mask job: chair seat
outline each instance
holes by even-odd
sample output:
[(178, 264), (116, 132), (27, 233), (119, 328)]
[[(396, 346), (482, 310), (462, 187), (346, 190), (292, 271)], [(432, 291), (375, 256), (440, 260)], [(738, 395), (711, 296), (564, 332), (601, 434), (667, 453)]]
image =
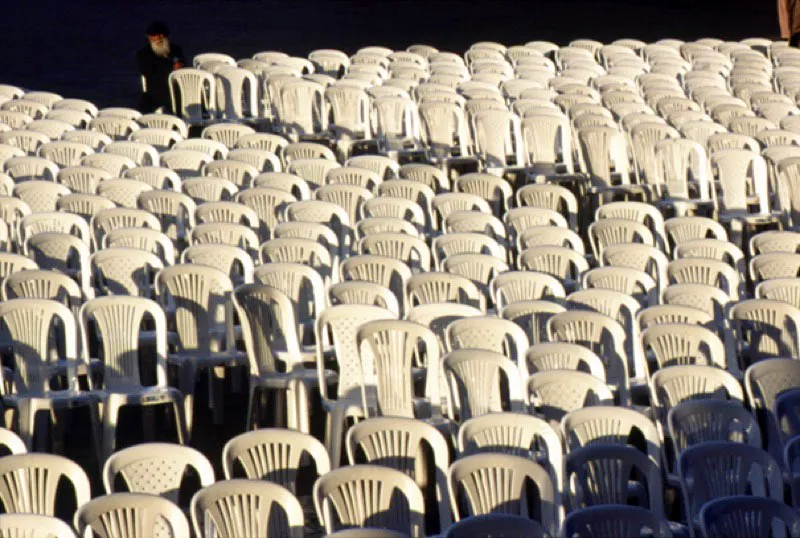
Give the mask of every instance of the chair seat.
[[(314, 369), (306, 369), (302, 368), (291, 372), (277, 372), (255, 376), (251, 376), (251, 381), (261, 387), (279, 389), (288, 389), (295, 382), (300, 382), (310, 385), (319, 385), (318, 372)], [(329, 370), (325, 370), (324, 374), (328, 382), (330, 383), (336, 380), (336, 373)]]
[(247, 364), (247, 358), (246, 353), (234, 350), (232, 351), (212, 352), (208, 354), (196, 354), (192, 352), (184, 352), (172, 353), (168, 355), (168, 362), (178, 364), (188, 361), (194, 361), (197, 367), (227, 366), (230, 367)]
[(182, 399), (182, 396), (178, 390), (172, 387), (147, 386), (133, 387), (121, 387), (111, 390), (105, 389), (89, 391), (104, 400), (110, 398), (122, 399), (127, 404), (135, 403), (149, 405), (178, 401)]
[(70, 390), (64, 390), (62, 391), (53, 391), (45, 393), (38, 392), (19, 395), (15, 394), (2, 396), (2, 404), (14, 407), (18, 405), (21, 400), (35, 401), (40, 402), (49, 402), (50, 407), (69, 408), (98, 403), (100, 399), (91, 391), (81, 392)]

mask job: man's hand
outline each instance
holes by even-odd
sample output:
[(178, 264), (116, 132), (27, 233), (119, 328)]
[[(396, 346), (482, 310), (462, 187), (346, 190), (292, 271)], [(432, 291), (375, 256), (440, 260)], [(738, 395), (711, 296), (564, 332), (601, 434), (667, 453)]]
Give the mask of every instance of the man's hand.
[(173, 64), (173, 70), (177, 70), (183, 68), (185, 65), (183, 61), (179, 59), (175, 59), (174, 63)]

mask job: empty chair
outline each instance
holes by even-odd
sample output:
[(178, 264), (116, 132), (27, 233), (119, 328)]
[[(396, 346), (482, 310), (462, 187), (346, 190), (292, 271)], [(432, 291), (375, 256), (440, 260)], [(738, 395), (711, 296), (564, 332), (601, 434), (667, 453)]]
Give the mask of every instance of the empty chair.
[(378, 255), (398, 259), (406, 263), (410, 268), (415, 269), (419, 272), (426, 272), (430, 270), (430, 250), (422, 239), (403, 233), (387, 232), (372, 234), (361, 239), (358, 247), (362, 253)]
[[(152, 405), (167, 404), (171, 406), (175, 417), (179, 443), (186, 437), (182, 410), (183, 398), (178, 391), (167, 385), (166, 359), (167, 351), (167, 333), (164, 313), (157, 304), (146, 298), (127, 296), (109, 296), (94, 299), (85, 303), (80, 312), (81, 336), (84, 350), (96, 349), (89, 345), (90, 334), (94, 334), (102, 338), (103, 383), (101, 387), (95, 387), (95, 393), (103, 403), (103, 453), (106, 458), (115, 451), (119, 411), (123, 406), (135, 404), (142, 405)], [(152, 318), (155, 328), (154, 339), (156, 384), (148, 386), (144, 384), (139, 363), (138, 343), (141, 336), (141, 322), (146, 317)], [(94, 333), (89, 332), (89, 320), (93, 320)]]
[(340, 256), (345, 257), (349, 255), (352, 247), (352, 224), (346, 210), (337, 204), (320, 200), (304, 200), (289, 204), (285, 209), (286, 221), (301, 222), (326, 223), (334, 232), (337, 238)]
[[(19, 433), (29, 451), (34, 447), (36, 418), (39, 411), (48, 411), (54, 416), (57, 409), (72, 408), (84, 406), (89, 408), (90, 423), (96, 451), (99, 447), (99, 413), (96, 400), (90, 393), (80, 393), (78, 386), (78, 361), (77, 331), (72, 310), (62, 303), (45, 299), (21, 298), (4, 301), (0, 310), (0, 319), (12, 356), (10, 364), (14, 370), (5, 381), (8, 385), (10, 393), (2, 396), (4, 407), (15, 409)], [(65, 380), (63, 388), (51, 388), (49, 381), (54, 371), (60, 371)], [(59, 354), (59, 341), (64, 350)], [(58, 423), (53, 419), (53, 429)]]
[(120, 481), (124, 483), (123, 490), (134, 493), (144, 493), (163, 497), (178, 505), (179, 495), (184, 477), (188, 470), (196, 474), (201, 488), (214, 484), (214, 473), (210, 462), (198, 451), (186, 446), (164, 443), (144, 443), (129, 447), (114, 453), (104, 464), (102, 478), (106, 494), (118, 493)]
[(196, 206), (193, 200), (183, 193), (163, 190), (143, 191), (137, 199), (138, 206), (157, 217), (160, 222), (161, 231), (179, 246), (184, 246), (188, 241), (191, 228), (195, 225), (194, 213)]
[(152, 297), (154, 293), (153, 283), (156, 271), (163, 268), (162, 262), (155, 254), (137, 249), (118, 247), (99, 251), (92, 255), (90, 259), (92, 274), (92, 285), (97, 291), (98, 295), (126, 295), (144, 297)]
[(702, 400), (694, 401), (688, 400), (670, 409), (667, 419), (669, 434), (673, 447), (675, 468), (677, 468), (677, 461), (682, 452), (691, 446), (710, 441), (728, 441), (741, 443), (761, 448), (761, 432), (753, 415), (744, 408), (739, 402), (719, 400)]
[(709, 399), (743, 401), (743, 392), (740, 384), (732, 374), (719, 368), (701, 365), (683, 365), (669, 367), (654, 373), (650, 380), (650, 396), (653, 407), (660, 422), (665, 424), (670, 409), (687, 400)]
[(511, 206), (511, 200), (513, 196), (511, 187), (507, 181), (494, 175), (473, 173), (460, 176), (453, 184), (454, 192), (463, 192), (473, 194), (479, 196), (491, 204), (493, 209), (493, 213), (498, 217), (502, 216)]
[(200, 536), (205, 532), (221, 538), (245, 538), (253, 536), (282, 536), (297, 538), (304, 536), (304, 513), (299, 501), (289, 490), (277, 484), (259, 480), (232, 479), (219, 482), (208, 486), (197, 492), (192, 500), (191, 514), (195, 535)]
[(23, 130), (11, 130), (0, 133), (0, 143), (19, 148), (25, 154), (32, 156), (36, 154), (41, 146), (52, 141), (50, 138), (44, 134), (39, 132)]
[(738, 272), (729, 264), (723, 261), (703, 258), (684, 258), (671, 261), (667, 267), (667, 275), (671, 284), (701, 284), (718, 288), (724, 291), (730, 299), (735, 300), (739, 298), (744, 283), (740, 281)]
[(236, 147), (237, 143), (242, 136), (255, 134), (255, 130), (251, 127), (235, 123), (218, 123), (216, 124), (207, 126), (199, 136), (220, 142), (230, 149)]
[(0, 535), (15, 536), (23, 536), (31, 538), (75, 538), (75, 534), (70, 525), (53, 516), (49, 516), (30, 514), (4, 514), (0, 516)]
[(498, 310), (514, 302), (535, 299), (564, 297), (564, 287), (558, 279), (550, 275), (533, 271), (509, 271), (497, 275), (491, 282), (491, 290), (493, 299)]
[(130, 141), (143, 142), (150, 145), (158, 151), (165, 151), (171, 149), (177, 143), (184, 139), (179, 132), (171, 129), (151, 127), (147, 127), (139, 130), (130, 135)]
[(155, 536), (157, 532), (174, 538), (190, 535), (189, 525), (186, 517), (178, 506), (166, 499), (152, 495), (137, 493), (118, 493), (95, 498), (81, 505), (75, 515), (75, 526), (80, 536), (86, 536), (90, 533), (101, 536), (113, 536), (123, 538), (134, 538), (143, 534)]
[(574, 538), (579, 536), (583, 538), (626, 538), (646, 535), (655, 538), (672, 538), (673, 534), (667, 521), (657, 516), (647, 509), (633, 506), (611, 505), (604, 506), (599, 505), (586, 507), (570, 512), (564, 521), (563, 534), (565, 538)]
[(397, 315), (379, 306), (353, 305), (343, 304), (325, 309), (318, 317), (315, 323), (318, 365), (324, 364), (323, 341), (322, 335), (326, 331), (331, 331), (335, 359), (340, 373), (336, 399), (329, 393), (327, 387), (320, 385), (323, 405), (327, 413), (326, 443), (331, 454), (334, 467), (340, 464), (341, 445), (344, 433), (345, 420), (350, 416), (360, 416), (363, 412), (362, 388), (363, 384), (362, 377), (363, 373), (356, 336), (358, 327), (366, 322), (384, 319), (394, 319)]
[(234, 289), (227, 273), (212, 267), (179, 264), (159, 271), (155, 285), (160, 301), (169, 314), (169, 320), (175, 331), (175, 351), (168, 356), (168, 361), (177, 366), (180, 371), (179, 387), (185, 398), (187, 431), (191, 432), (196, 375), (197, 368), (209, 368), (209, 405), (212, 409), (215, 421), (221, 424), (224, 407), (224, 367), (244, 364), (245, 356), (234, 349), (231, 335), (233, 322), (226, 306)]
[[(468, 516), (497, 513), (512, 514), (528, 517), (540, 523), (548, 533), (554, 536), (559, 525), (559, 507), (555, 505), (555, 486), (546, 469), (538, 464), (522, 457), (506, 454), (492, 454), (486, 453), (467, 456), (458, 460), (451, 465), (448, 475), (448, 481), (454, 516), (457, 521)], [(528, 493), (532, 487), (535, 492), (536, 501), (532, 501)]]
[(405, 289), (412, 274), (411, 269), (401, 260), (370, 254), (349, 257), (340, 266), (341, 280), (358, 280), (372, 282), (390, 289), (395, 295), (401, 305), (401, 310), (405, 312)]
[(192, 263), (211, 266), (220, 269), (230, 277), (235, 286), (240, 284), (253, 282), (254, 264), (253, 258), (243, 249), (235, 246), (212, 242), (205, 244), (196, 244), (184, 249), (181, 255), (181, 263)]
[(441, 229), (445, 218), (450, 214), (459, 211), (479, 211), (490, 214), (492, 213), (490, 206), (484, 199), (478, 196), (467, 193), (451, 193), (437, 194), (431, 202), (436, 229)]
[(139, 166), (154, 166), (158, 164), (159, 158), (158, 151), (152, 146), (144, 142), (131, 141), (127, 140), (125, 141), (119, 141), (110, 143), (103, 148), (104, 153), (121, 155), (130, 158)]
[(618, 394), (619, 402), (628, 403), (630, 382), (629, 372), (633, 373), (634, 378), (638, 381), (644, 380), (646, 375), (642, 364), (626, 351), (627, 334), (622, 325), (615, 319), (600, 312), (585, 310), (575, 310), (557, 314), (548, 320), (548, 330), (551, 341), (568, 342), (585, 346), (597, 354), (603, 361), (605, 367), (607, 382)]
[(427, 304), (455, 302), (476, 307), (485, 311), (485, 297), (474, 283), (466, 277), (443, 272), (426, 272), (413, 275), (406, 285), (406, 304), (410, 307), (422, 304)]
[(83, 130), (76, 130), (74, 131), (67, 131), (62, 136), (62, 140), (74, 142), (78, 142), (86, 144), (93, 148), (96, 152), (107, 144), (112, 142), (112, 138), (103, 133), (97, 131)]
[(800, 254), (785, 252), (766, 252), (768, 253), (759, 254), (751, 258), (749, 266), (750, 270), (750, 277), (754, 284), (772, 279), (791, 278), (797, 278), (800, 274)]
[(577, 288), (581, 275), (589, 269), (588, 263), (583, 256), (571, 249), (561, 246), (550, 246), (542, 245), (528, 248), (521, 253), (518, 262), (519, 268), (548, 274), (558, 278), (564, 285), (565, 289), (571, 291)]
[(217, 177), (228, 180), (235, 184), (239, 189), (244, 189), (249, 187), (255, 177), (259, 174), (259, 170), (254, 166), (245, 162), (234, 160), (215, 160), (207, 163), (203, 168), (203, 172), (206, 176)]
[(237, 247), (248, 253), (253, 259), (257, 258), (259, 239), (255, 231), (251, 228), (245, 225), (241, 224), (221, 222), (198, 224), (191, 230), (190, 237), (190, 241), (191, 245), (219, 244)]
[(72, 194), (60, 197), (57, 202), (57, 209), (63, 212), (71, 213), (80, 216), (89, 221), (97, 214), (105, 210), (115, 208), (115, 204), (107, 199), (96, 195), (88, 194)]
[(548, 534), (540, 523), (523, 516), (510, 514), (493, 513), (467, 517), (450, 526), (444, 534), (442, 538), (489, 538), (493, 536), (502, 536), (508, 538), (545, 538)]
[[(266, 428), (238, 435), (227, 442), (223, 450), (222, 461), (224, 475), (226, 480), (242, 477), (252, 480), (262, 480), (278, 484), (296, 494), (298, 483), (302, 474), (309, 462), (313, 464), (317, 475), (322, 476), (330, 470), (330, 462), (328, 454), (322, 444), (310, 435), (298, 431), (279, 428)], [(275, 459), (269, 456), (281, 450), (285, 457)]]
[(110, 179), (100, 183), (97, 188), (97, 194), (109, 199), (119, 207), (137, 208), (138, 204), (137, 202), (139, 195), (145, 192), (153, 190), (152, 186), (144, 182), (133, 179)]
[[(256, 283), (237, 287), (233, 293), (234, 305), (242, 326), (250, 373), (250, 393), (246, 425), (249, 430), (255, 425), (260, 405), (259, 391), (274, 390), (285, 392), (285, 413), (287, 426), (307, 431), (308, 425), (308, 402), (306, 396), (307, 387), (312, 387), (317, 384), (317, 371), (303, 367), (294, 305), (289, 297), (279, 289), (263, 284)], [(286, 362), (286, 372), (278, 371), (277, 360)]]
[(89, 245), (81, 239), (72, 235), (61, 233), (44, 232), (36, 234), (26, 239), (23, 250), (36, 264), (68, 275), (79, 283), (83, 296), (91, 297), (95, 294), (90, 285), (91, 279), (90, 267)]
[(641, 335), (642, 348), (645, 353), (649, 353), (654, 362), (653, 369), (660, 369), (676, 365), (689, 364), (702, 364), (725, 369), (727, 365), (724, 344), (714, 332), (699, 325), (672, 324), (668, 323), (651, 326), (644, 330)]
[(778, 301), (766, 299), (752, 299), (740, 302), (731, 308), (730, 313), (731, 323), (735, 332), (740, 366), (742, 370), (748, 365), (763, 358), (780, 357), (797, 357), (800, 349), (800, 338), (797, 333), (800, 322), (800, 312), (792, 305)]
[(55, 211), (58, 198), (72, 193), (67, 187), (50, 181), (38, 180), (32, 180), (19, 183), (14, 187), (13, 195), (17, 198), (26, 203), (33, 213)]
[(506, 260), (506, 253), (504, 248), (496, 241), (487, 235), (479, 233), (461, 232), (447, 233), (434, 239), (432, 249), (436, 263), (441, 268), (443, 260), (448, 257), (463, 254), (481, 254), (493, 256), (501, 260)]
[(796, 307), (800, 308), (800, 296), (798, 295), (800, 283), (800, 279), (794, 278), (777, 278), (759, 283), (756, 288), (755, 297), (758, 299), (768, 299), (780, 301), (788, 303)]
[[(446, 378), (450, 405), (448, 409), (451, 419), (461, 422), (473, 417), (505, 410), (512, 411), (522, 411), (522, 391), (521, 376), (515, 362), (498, 353), (491, 351), (475, 349), (463, 349), (448, 353), (443, 360), (443, 367)], [(508, 400), (503, 402), (501, 384), (508, 387)]]
[(207, 138), (189, 138), (176, 143), (170, 151), (186, 151), (203, 153), (213, 159), (226, 159), (229, 153), (229, 149), (221, 142)]
[(561, 428), (564, 437), (565, 447), (570, 451), (576, 448), (594, 444), (618, 444), (630, 446), (634, 446), (645, 454), (654, 465), (660, 467), (662, 450), (661, 435), (653, 421), (643, 414), (630, 408), (615, 408), (607, 406), (593, 406), (582, 409), (577, 409), (567, 414), (561, 421)]
[[(763, 158), (748, 150), (725, 149), (713, 152), (710, 157), (711, 164), (718, 172), (718, 179), (721, 189), (719, 218), (724, 221), (747, 224), (771, 219), (765, 162)], [(754, 194), (757, 209), (754, 213), (749, 211), (748, 193)], [(740, 242), (733, 238), (736, 243)]]
[(526, 373), (524, 358), (525, 351), (528, 347), (528, 338), (522, 329), (511, 321), (500, 318), (490, 317), (476, 317), (472, 318), (465, 318), (453, 321), (447, 328), (445, 343), (448, 350), (483, 350), (496, 352), (513, 361), (520, 369), (524, 377)]
[(125, 171), (125, 177), (143, 182), (151, 186), (155, 189), (161, 189), (175, 191), (181, 191), (181, 179), (176, 173), (168, 169), (156, 166), (141, 166)]
[(105, 170), (109, 172), (115, 177), (121, 177), (124, 172), (137, 166), (136, 162), (126, 156), (110, 153), (94, 153), (84, 157), (81, 161), (81, 166), (88, 166)]
[(646, 455), (633, 447), (625, 445), (599, 442), (570, 450), (565, 460), (565, 482), (571, 485), (567, 501), (571, 510), (600, 505), (628, 505), (631, 501), (629, 497), (631, 481), (641, 488), (636, 505), (649, 509), (656, 517), (663, 517), (663, 486), (659, 467)]
[(800, 535), (800, 518), (795, 510), (791, 508), (778, 499), (761, 498), (750, 495), (737, 495), (724, 497), (708, 502), (703, 506), (699, 515), (699, 522), (704, 538), (721, 538), (729, 536), (732, 532), (754, 536), (785, 536), (794, 538)]
[[(388, 467), (402, 471), (415, 479), (421, 488), (426, 486), (433, 487), (438, 508), (440, 527), (445, 528), (451, 524), (450, 505), (447, 488), (446, 475), (449, 464), (449, 451), (443, 435), (433, 426), (413, 419), (386, 417), (376, 417), (356, 424), (347, 431), (347, 448), (348, 458), (351, 465), (361, 462)], [(434, 477), (426, 477), (426, 461), (428, 450), (432, 458), (432, 463), (435, 468)], [(388, 438), (403, 435), (407, 441), (399, 445), (386, 446), (385, 442)]]
[[(429, 402), (414, 399), (412, 368), (421, 361), (430, 365), (439, 365), (440, 347), (434, 332), (420, 323), (404, 320), (381, 320), (369, 322), (359, 327), (356, 338), (363, 369), (362, 390), (364, 413), (368, 416), (398, 416), (413, 417), (426, 414), (436, 418), (440, 415), (440, 369), (435, 367), (428, 368), (426, 379), (426, 393), (429, 397)], [(367, 387), (375, 395), (368, 398)], [(424, 349), (424, 360), (420, 350)]]
[(171, 149), (160, 154), (160, 159), (161, 165), (167, 167), (175, 172), (183, 179), (200, 176), (204, 166), (213, 160), (211, 156), (203, 151), (188, 149)]
[(738, 443), (723, 441), (710, 441), (690, 447), (683, 452), (678, 463), (678, 471), (687, 519), (691, 526), (697, 523), (703, 506), (710, 501), (733, 495), (746, 495), (783, 501), (783, 481), (779, 464), (770, 456), (759, 448)]
[(43, 156), (41, 157), (22, 156), (20, 157), (13, 157), (6, 159), (3, 165), (3, 170), (17, 182), (36, 180), (40, 180), (55, 181), (59, 171), (59, 166), (54, 162), (49, 160)]
[(601, 380), (606, 380), (605, 366), (600, 358), (589, 349), (577, 344), (562, 342), (536, 342), (525, 352), (524, 369), (529, 373), (534, 373), (553, 370), (575, 370), (587, 372)]
[(800, 247), (800, 234), (789, 231), (767, 231), (758, 234), (752, 237), (750, 242), (749, 249), (751, 256), (772, 252), (797, 252)]
[(335, 305), (344, 304), (379, 306), (388, 310), (396, 315), (399, 315), (399, 305), (397, 300), (392, 291), (385, 287), (371, 282), (361, 281), (349, 281), (345, 282), (340, 282), (330, 286), (328, 293), (329, 299), (331, 306)]
[(333, 470), (317, 480), (314, 486), (314, 503), (318, 519), (322, 522), (327, 533), (331, 533), (339, 527), (371, 527), (384, 528), (404, 532), (413, 538), (424, 536), (424, 500), (419, 488), (410, 477), (400, 471), (375, 465), (357, 465)]
[(117, 116), (99, 116), (90, 121), (89, 130), (98, 131), (108, 136), (113, 140), (121, 141), (127, 140), (131, 133), (140, 129), (139, 124), (133, 119)]
[[(0, 489), (0, 497), (5, 513), (33, 514), (54, 517), (58, 505), (64, 502), (64, 494), (75, 500), (75, 509), (90, 501), (91, 496), (89, 480), (84, 470), (76, 463), (69, 459), (59, 455), (39, 453), (4, 456), (0, 461), (0, 475), (3, 479), (3, 485)], [(58, 488), (60, 481), (68, 485), (68, 489)], [(28, 476), (36, 476), (38, 480), (29, 480)]]
[(670, 251), (680, 243), (697, 239), (713, 238), (721, 240), (727, 240), (727, 234), (723, 226), (714, 220), (708, 218), (693, 216), (688, 217), (675, 217), (667, 220), (664, 224), (667, 237), (670, 242)]
[(239, 189), (231, 181), (220, 178), (206, 177), (194, 177), (182, 181), (182, 191), (198, 204), (211, 201), (228, 201), (233, 200)]
[(84, 193), (91, 194), (95, 193), (100, 182), (114, 177), (113, 173), (101, 168), (96, 168), (85, 165), (79, 166), (71, 166), (63, 168), (58, 172), (57, 182), (65, 186), (75, 193)]
[[(215, 115), (216, 111), (216, 87), (214, 75), (201, 69), (183, 68), (169, 74), (169, 85), (172, 108), (183, 121), (188, 124), (202, 124), (206, 119)], [(177, 105), (180, 100), (180, 109)]]
[(782, 444), (781, 431), (774, 411), (777, 398), (782, 392), (796, 388), (800, 377), (800, 366), (793, 359), (768, 359), (758, 362), (749, 367), (745, 373), (744, 382), (748, 401), (765, 435), (766, 448), (775, 459), (782, 462)]
[(731, 243), (723, 240), (715, 239), (693, 239), (695, 240), (686, 241), (676, 245), (674, 255), (676, 259), (683, 258), (704, 258), (724, 261), (733, 267), (739, 276), (739, 280), (743, 280), (745, 275), (745, 266), (744, 255), (738, 247)]
[(612, 245), (626, 243), (643, 243), (651, 246), (655, 246), (655, 242), (652, 234), (646, 225), (631, 220), (612, 218), (604, 218), (589, 225), (588, 233), (592, 249), (597, 259), (601, 259), (605, 247)]
[(536, 373), (530, 376), (528, 383), (528, 395), (530, 404), (533, 411), (552, 423), (557, 423), (570, 411), (593, 405), (611, 405), (613, 401), (613, 396), (607, 385), (601, 380), (587, 373), (575, 371), (560, 371), (556, 370)]

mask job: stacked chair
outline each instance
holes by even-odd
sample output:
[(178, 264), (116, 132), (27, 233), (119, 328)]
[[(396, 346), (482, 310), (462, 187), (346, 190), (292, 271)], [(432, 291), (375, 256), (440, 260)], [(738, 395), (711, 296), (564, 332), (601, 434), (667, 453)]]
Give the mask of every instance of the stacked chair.
[[(577, 40), (563, 46), (541, 41), (512, 46), (481, 41), (461, 55), (418, 44), (401, 51), (370, 45), (351, 55), (332, 49), (313, 50), (305, 59), (270, 50), (239, 61), (223, 53), (205, 53), (169, 77), (178, 117), (96, 106), (86, 101), (0, 84), (0, 344), (5, 352), (0, 382), (7, 429), (1, 429), (0, 536), (342, 537), (665, 537), (800, 536), (800, 51), (762, 38), (731, 42), (708, 38), (695, 41)], [(223, 424), (230, 391), (247, 390), (243, 432), (226, 442), (220, 455), (191, 449), (198, 414)], [(95, 469), (47, 452), (65, 439), (60, 413), (87, 408)], [(123, 407), (162, 408), (171, 442), (155, 442), (151, 425), (128, 424)], [(200, 370), (208, 371), (208, 409), (196, 397)], [(118, 446), (121, 431), (138, 433), (140, 444)], [(98, 475), (103, 485), (93, 496), (90, 477)]]

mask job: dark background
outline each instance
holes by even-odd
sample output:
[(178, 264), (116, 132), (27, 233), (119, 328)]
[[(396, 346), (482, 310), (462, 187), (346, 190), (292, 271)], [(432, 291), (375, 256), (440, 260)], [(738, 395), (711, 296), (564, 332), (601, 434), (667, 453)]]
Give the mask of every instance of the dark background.
[(361, 46), (373, 44), (399, 49), (418, 42), (462, 53), (473, 41), (492, 40), (511, 45), (542, 38), (562, 44), (583, 36), (607, 42), (624, 36), (652, 41), (665, 37), (688, 39), (707, 37), (734, 39), (756, 36), (777, 37), (776, 0), (536, 0), (520, 1), (394, 0), (363, 2), (348, 0), (106, 0), (27, 0), (17, 0), (6, 13), (0, 33), (2, 82), (89, 99), (101, 106), (135, 106), (139, 89), (134, 52), (145, 43), (144, 28), (152, 19), (161, 19), (171, 27), (173, 41), (182, 45), (189, 60), (196, 53), (209, 51), (224, 52), (241, 59), (261, 50), (280, 50), (302, 57), (315, 48), (337, 48), (352, 54)]

